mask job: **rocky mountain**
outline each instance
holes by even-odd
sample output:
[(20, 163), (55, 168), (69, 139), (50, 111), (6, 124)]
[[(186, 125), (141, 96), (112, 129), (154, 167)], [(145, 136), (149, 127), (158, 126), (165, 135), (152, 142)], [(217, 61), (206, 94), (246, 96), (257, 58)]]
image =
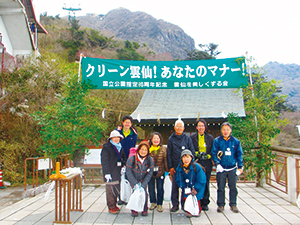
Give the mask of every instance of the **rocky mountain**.
[(299, 110), (300, 106), (300, 65), (294, 64), (281, 64), (277, 62), (269, 62), (264, 66), (265, 72), (266, 70), (265, 75), (270, 79), (275, 79), (281, 81), (282, 91), (282, 93), (289, 96), (288, 99), (288, 104), (295, 105)]
[(165, 21), (156, 19), (150, 15), (143, 12), (132, 12), (123, 8), (119, 8), (111, 11), (104, 15), (97, 15), (87, 14), (86, 16), (78, 17), (77, 18), (80, 22), (80, 26), (87, 27), (97, 30), (109, 32), (116, 37), (125, 40), (135, 41), (141, 44), (145, 43), (153, 50), (157, 53), (170, 53), (174, 59), (184, 59), (186, 56), (185, 49), (189, 51), (193, 50), (195, 47), (195, 41), (189, 36), (178, 26)]

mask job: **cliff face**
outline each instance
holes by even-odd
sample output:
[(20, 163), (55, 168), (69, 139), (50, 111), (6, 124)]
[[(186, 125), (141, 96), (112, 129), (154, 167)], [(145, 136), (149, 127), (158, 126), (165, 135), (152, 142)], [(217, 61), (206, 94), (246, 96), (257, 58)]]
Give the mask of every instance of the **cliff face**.
[(195, 43), (193, 39), (184, 32), (181, 28), (177, 26), (162, 20), (158, 20), (151, 16), (143, 12), (132, 12), (124, 8), (120, 8), (108, 12), (104, 17), (94, 16), (90, 16), (78, 17), (81, 26), (88, 27), (101, 31), (108, 31), (118, 38), (125, 40), (135, 41), (141, 44), (145, 43), (146, 44), (157, 53), (170, 53), (174, 58), (183, 59), (186, 57), (185, 49), (189, 51), (193, 50), (195, 47)]

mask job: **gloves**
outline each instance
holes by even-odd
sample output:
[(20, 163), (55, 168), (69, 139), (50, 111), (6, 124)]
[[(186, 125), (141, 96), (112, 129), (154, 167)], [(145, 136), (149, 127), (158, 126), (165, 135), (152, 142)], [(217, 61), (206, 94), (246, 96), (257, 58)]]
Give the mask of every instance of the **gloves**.
[(134, 186), (133, 190), (135, 190), (141, 187), (141, 183), (140, 182), (138, 183)]
[(197, 191), (193, 188), (191, 192), (191, 193), (193, 196), (197, 195)]
[(224, 168), (219, 164), (218, 163), (216, 170), (218, 174), (218, 172), (222, 173), (224, 170)]
[(176, 172), (174, 168), (173, 168), (172, 167), (169, 171), (172, 177)]
[(110, 182), (108, 181), (112, 180), (111, 174), (107, 174), (106, 173), (105, 178), (107, 181), (105, 182)]
[(121, 170), (121, 174), (125, 174), (126, 172), (126, 167), (123, 167)]
[(243, 169), (237, 169), (236, 174), (238, 176), (242, 174), (243, 173)]

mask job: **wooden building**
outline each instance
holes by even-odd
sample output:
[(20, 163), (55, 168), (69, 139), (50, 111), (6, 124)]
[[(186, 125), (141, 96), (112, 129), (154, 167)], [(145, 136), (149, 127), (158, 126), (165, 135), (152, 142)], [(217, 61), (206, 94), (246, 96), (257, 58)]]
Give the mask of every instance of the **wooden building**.
[[(220, 136), (220, 124), (226, 121), (227, 114), (232, 112), (237, 114), (241, 117), (245, 117), (244, 101), (243, 100), (242, 89), (178, 89), (180, 90), (169, 89), (165, 90), (157, 89), (155, 90), (146, 90), (140, 103), (136, 109), (131, 115), (134, 120), (134, 126), (139, 126), (146, 132), (146, 137), (154, 131), (160, 132), (162, 135), (164, 140), (164, 144), (167, 144), (168, 137), (174, 132), (174, 123), (179, 117), (185, 122), (185, 132), (189, 135), (196, 132), (195, 123), (199, 118), (205, 119), (208, 124), (208, 132), (215, 137)], [(138, 122), (137, 118), (140, 118), (140, 122)]]

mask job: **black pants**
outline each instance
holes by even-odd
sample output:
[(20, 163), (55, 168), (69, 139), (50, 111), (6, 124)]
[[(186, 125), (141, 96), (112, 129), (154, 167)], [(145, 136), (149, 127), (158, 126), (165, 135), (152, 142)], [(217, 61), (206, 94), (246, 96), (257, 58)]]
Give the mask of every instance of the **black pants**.
[(221, 173), (217, 173), (217, 184), (218, 188), (217, 193), (217, 205), (220, 206), (225, 206), (225, 190), (226, 180), (228, 180), (229, 192), (229, 205), (232, 206), (236, 206), (236, 201), (238, 192), (236, 186), (237, 179), (238, 177), (236, 174), (236, 169), (229, 171), (224, 171)]
[(204, 207), (202, 206), (207, 206), (210, 202), (209, 197), (210, 199), (210, 189), (209, 191), (210, 183), (211, 171), (206, 171), (206, 184), (205, 189), (204, 196), (201, 200), (201, 206)]
[[(174, 173), (174, 175), (172, 177), (172, 187), (171, 198), (172, 206), (178, 206), (179, 204), (179, 188), (176, 182), (176, 173)], [(181, 206), (183, 209), (184, 204), (183, 197), (183, 192), (181, 195)]]

